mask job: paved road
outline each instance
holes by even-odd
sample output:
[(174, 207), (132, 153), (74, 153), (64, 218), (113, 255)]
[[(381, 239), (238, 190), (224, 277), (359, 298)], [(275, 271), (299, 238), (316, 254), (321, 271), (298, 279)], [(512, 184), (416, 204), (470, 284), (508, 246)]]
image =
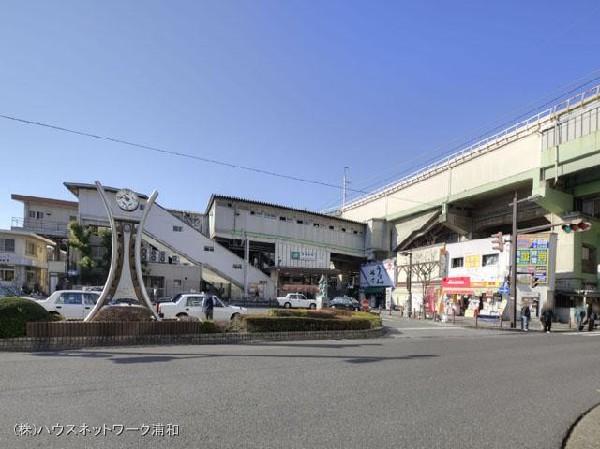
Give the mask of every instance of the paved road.
[[(526, 334), (488, 330), (449, 328), (429, 323), (390, 320), (393, 330), (387, 338), (355, 341), (317, 341), (244, 345), (137, 347), (87, 350), (38, 354), (0, 354), (0, 448), (262, 448), (371, 448), (560, 448), (563, 436), (578, 415), (600, 401), (600, 336)], [(68, 426), (86, 424), (91, 428), (114, 424), (135, 427), (145, 424), (179, 424), (179, 437), (141, 436), (141, 431), (125, 431), (118, 437), (119, 426), (106, 436), (65, 435)], [(66, 426), (62, 436), (49, 436), (44, 428), (39, 436), (14, 437), (13, 428), (17, 423), (29, 423), (38, 426)]]

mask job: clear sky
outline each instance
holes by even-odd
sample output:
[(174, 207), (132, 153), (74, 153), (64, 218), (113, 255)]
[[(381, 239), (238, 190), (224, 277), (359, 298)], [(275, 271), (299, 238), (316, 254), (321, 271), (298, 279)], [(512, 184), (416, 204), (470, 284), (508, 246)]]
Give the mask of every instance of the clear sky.
[[(292, 175), (340, 184), (344, 166), (350, 166), (351, 187), (361, 189), (414, 168), (498, 123), (517, 115), (576, 81), (600, 76), (599, 1), (332, 1), (224, 1), (115, 1), (3, 1), (0, 6), (0, 113)], [(62, 181), (94, 182), (146, 192), (159, 189), (159, 203), (169, 207), (203, 211), (211, 192), (234, 195), (317, 210), (340, 203), (340, 191), (144, 151), (0, 119), (0, 147), (2, 174), (0, 185), (0, 227), (10, 227), (10, 217), (22, 215), (22, 205), (9, 199), (13, 193), (72, 199)]]

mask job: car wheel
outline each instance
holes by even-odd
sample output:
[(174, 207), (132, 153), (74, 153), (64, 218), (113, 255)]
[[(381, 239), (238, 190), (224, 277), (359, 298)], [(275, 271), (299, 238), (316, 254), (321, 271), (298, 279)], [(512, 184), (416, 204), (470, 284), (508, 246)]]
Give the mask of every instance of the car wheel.
[(312, 310), (316, 309), (316, 305), (315, 303), (311, 303), (309, 306), (309, 309), (314, 309)]
[(291, 303), (287, 302), (284, 304), (284, 308), (288, 309), (291, 308)]
[(180, 320), (184, 319), (189, 316), (185, 313), (180, 313), (176, 315), (176, 317), (179, 321)]
[(241, 320), (241, 316), (240, 313), (234, 313), (233, 315), (232, 313), (231, 320), (232, 322)]
[(54, 312), (49, 312), (49, 315), (51, 319), (51, 321), (60, 321), (64, 320), (64, 318), (60, 313), (53, 311)]

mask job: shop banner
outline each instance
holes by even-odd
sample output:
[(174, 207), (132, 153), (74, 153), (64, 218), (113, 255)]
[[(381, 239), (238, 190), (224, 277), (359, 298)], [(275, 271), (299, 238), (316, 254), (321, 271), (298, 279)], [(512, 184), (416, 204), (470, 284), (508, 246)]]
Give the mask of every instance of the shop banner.
[(360, 287), (364, 289), (370, 287), (394, 287), (393, 282), (381, 261), (368, 264), (362, 265), (360, 269)]
[(471, 286), (470, 277), (446, 277), (442, 279), (442, 288), (470, 288)]

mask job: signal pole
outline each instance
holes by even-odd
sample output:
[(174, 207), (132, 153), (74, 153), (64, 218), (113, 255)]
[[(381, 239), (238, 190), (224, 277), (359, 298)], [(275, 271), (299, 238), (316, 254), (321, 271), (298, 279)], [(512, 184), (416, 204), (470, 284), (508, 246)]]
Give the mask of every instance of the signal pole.
[(517, 193), (515, 190), (512, 206), (513, 206), (512, 221), (511, 253), (510, 255), (511, 259), (510, 284), (510, 292), (513, 302), (513, 311), (511, 323), (511, 328), (517, 328), (517, 254), (518, 224), (517, 219), (518, 197)]

